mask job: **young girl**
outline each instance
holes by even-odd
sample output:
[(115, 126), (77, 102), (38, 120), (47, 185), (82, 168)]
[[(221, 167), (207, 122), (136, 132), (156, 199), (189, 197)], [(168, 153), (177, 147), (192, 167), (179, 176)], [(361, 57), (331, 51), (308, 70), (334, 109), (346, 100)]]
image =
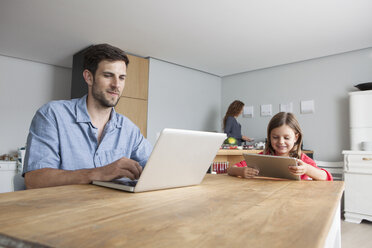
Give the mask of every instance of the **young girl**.
[[(332, 181), (333, 179), (331, 175), (328, 171), (317, 167), (314, 161), (301, 151), (302, 137), (302, 133), (298, 121), (292, 113), (280, 112), (274, 116), (268, 124), (267, 133), (267, 143), (264, 152), (259, 153), (261, 154), (291, 157), (297, 158), (298, 166), (287, 166), (292, 174), (301, 176), (301, 180), (306, 180), (310, 179), (317, 180), (325, 180)], [(259, 171), (253, 168), (247, 167), (245, 161), (240, 162), (227, 169), (228, 174), (231, 176), (236, 176), (246, 178), (250, 178), (258, 175)]]

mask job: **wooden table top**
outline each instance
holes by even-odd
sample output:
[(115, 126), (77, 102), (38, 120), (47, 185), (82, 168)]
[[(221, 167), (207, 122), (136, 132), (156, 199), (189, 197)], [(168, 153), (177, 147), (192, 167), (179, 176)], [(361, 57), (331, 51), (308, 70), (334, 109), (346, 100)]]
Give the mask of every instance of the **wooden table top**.
[(54, 247), (223, 247), (322, 247), (332, 222), (333, 216), (338, 206), (344, 187), (343, 182), (285, 181), (258, 179), (244, 179), (222, 175), (211, 175), (207, 174), (201, 185), (196, 186), (140, 193), (130, 193), (92, 185), (74, 185), (22, 191), (0, 194), (0, 234), (23, 240)]

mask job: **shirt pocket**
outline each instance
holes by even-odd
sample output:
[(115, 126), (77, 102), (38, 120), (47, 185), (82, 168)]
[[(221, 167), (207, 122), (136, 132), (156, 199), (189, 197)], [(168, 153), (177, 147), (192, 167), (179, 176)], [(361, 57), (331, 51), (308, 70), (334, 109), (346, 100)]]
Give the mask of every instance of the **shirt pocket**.
[(104, 166), (109, 164), (125, 156), (124, 151), (124, 149), (114, 149), (116, 150), (101, 151), (99, 155), (101, 163), (101, 166)]

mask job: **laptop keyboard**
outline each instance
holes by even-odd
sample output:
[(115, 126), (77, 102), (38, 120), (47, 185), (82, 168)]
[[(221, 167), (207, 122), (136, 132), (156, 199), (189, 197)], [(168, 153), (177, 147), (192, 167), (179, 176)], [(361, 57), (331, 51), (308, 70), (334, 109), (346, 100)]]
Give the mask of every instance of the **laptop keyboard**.
[(135, 187), (138, 181), (139, 180), (132, 180), (128, 178), (123, 178), (119, 179), (116, 179), (112, 181), (119, 184)]

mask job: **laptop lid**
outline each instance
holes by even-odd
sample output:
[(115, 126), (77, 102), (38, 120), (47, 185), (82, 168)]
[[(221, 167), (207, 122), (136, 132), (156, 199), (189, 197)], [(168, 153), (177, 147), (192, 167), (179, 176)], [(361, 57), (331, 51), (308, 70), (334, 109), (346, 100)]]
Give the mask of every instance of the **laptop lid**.
[(286, 179), (295, 180), (300, 180), (300, 176), (295, 175), (290, 172), (288, 167), (289, 165), (296, 166), (297, 164), (295, 158), (287, 157), (275, 156), (267, 155), (253, 154), (243, 153), (247, 166), (250, 167), (255, 168), (259, 170), (258, 176), (265, 177), (270, 177)]
[(123, 178), (114, 182), (98, 182), (94, 181), (93, 183), (98, 185), (115, 188), (128, 191), (138, 192), (195, 185), (200, 184), (219, 149), (221, 145), (226, 138), (226, 134), (209, 132), (186, 130), (165, 128), (161, 133), (158, 139), (143, 171), (135, 186), (131, 185), (125, 185), (127, 180)]

